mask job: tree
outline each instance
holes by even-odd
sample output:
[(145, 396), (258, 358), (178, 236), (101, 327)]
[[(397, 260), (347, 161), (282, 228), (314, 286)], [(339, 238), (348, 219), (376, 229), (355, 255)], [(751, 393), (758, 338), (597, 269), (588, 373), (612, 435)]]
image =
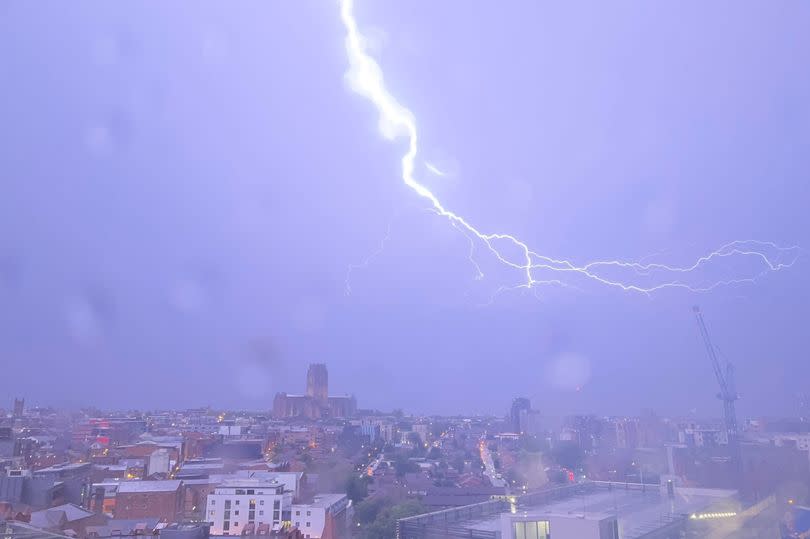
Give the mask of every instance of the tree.
[(387, 505), (391, 503), (389, 499), (381, 496), (373, 496), (362, 501), (354, 506), (354, 515), (355, 521), (361, 524), (370, 524), (376, 519), (380, 511)]
[(538, 439), (536, 436), (525, 436), (521, 441), (521, 445), (523, 450), (530, 452), (538, 452), (542, 451), (547, 448), (547, 447), (543, 440)]
[(442, 456), (442, 452), (439, 448), (434, 446), (430, 450), (427, 455), (427, 458), (433, 460), (440, 460)]
[(404, 518), (425, 512), (425, 508), (419, 500), (407, 500), (399, 504), (382, 509), (378, 514), (375, 520), (367, 526), (360, 528), (362, 539), (390, 539), (396, 536), (396, 523), (398, 519)]
[(572, 471), (578, 470), (582, 465), (584, 458), (584, 454), (581, 448), (576, 444), (572, 442), (560, 442), (552, 449), (551, 456), (557, 464)]
[(403, 477), (407, 473), (413, 473), (418, 471), (419, 469), (418, 465), (404, 456), (400, 455), (394, 462), (394, 466), (396, 473), (397, 477)]
[(455, 469), (460, 473), (463, 473), (465, 468), (465, 462), (464, 458), (460, 455), (459, 455), (453, 460), (452, 464)]
[(348, 478), (346, 484), (346, 492), (349, 499), (354, 503), (358, 503), (368, 496), (368, 486), (369, 480), (366, 476), (360, 477), (352, 473)]

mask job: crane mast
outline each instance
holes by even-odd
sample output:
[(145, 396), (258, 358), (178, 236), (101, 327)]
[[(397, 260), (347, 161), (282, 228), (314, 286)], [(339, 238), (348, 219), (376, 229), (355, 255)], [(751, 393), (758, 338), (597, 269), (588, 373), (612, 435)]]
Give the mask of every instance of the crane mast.
[(734, 377), (734, 367), (729, 361), (726, 365), (725, 373), (722, 368), (699, 306), (694, 306), (693, 308), (701, 334), (719, 386), (720, 390), (717, 396), (723, 401), (724, 413), (724, 424), (727, 436), (731, 463), (738, 479), (742, 468), (741, 463), (739, 432), (735, 406), (735, 402), (738, 398)]

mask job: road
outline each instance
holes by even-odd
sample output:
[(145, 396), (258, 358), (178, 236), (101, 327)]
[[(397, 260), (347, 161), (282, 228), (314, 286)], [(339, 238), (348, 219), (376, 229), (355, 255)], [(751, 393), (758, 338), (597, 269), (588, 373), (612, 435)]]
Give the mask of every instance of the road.
[(479, 444), (480, 456), (485, 468), (484, 474), (490, 481), (493, 486), (500, 487), (508, 487), (506, 480), (498, 477), (498, 473), (495, 468), (492, 455), (487, 445), (485, 438), (481, 437)]

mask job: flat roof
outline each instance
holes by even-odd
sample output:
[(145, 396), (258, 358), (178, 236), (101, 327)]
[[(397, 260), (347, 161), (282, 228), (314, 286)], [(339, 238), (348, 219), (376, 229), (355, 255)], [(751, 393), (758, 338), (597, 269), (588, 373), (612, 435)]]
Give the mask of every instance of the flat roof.
[[(598, 482), (591, 482), (540, 491), (516, 497), (516, 515), (541, 518), (550, 517), (560, 517), (594, 519), (600, 520), (610, 516), (616, 516), (623, 537), (636, 537), (664, 527), (677, 520), (685, 519), (690, 514), (703, 511), (716, 503), (732, 503), (736, 491), (716, 489), (692, 489), (676, 487), (674, 497), (670, 498), (658, 485), (626, 485), (622, 483), (611, 484)], [(465, 510), (465, 506), (437, 512), (451, 517), (452, 525), (471, 530), (494, 533), (500, 531), (501, 515), (510, 511), (499, 510), (495, 504), (490, 512), (478, 511), (478, 518), (465, 518), (471, 511)], [(421, 520), (428, 524), (441, 518)], [(421, 515), (407, 520), (419, 520), (427, 515)], [(452, 519), (453, 514), (460, 516), (457, 520)], [(474, 505), (481, 507), (491, 502)]]
[(233, 479), (229, 479), (224, 481), (217, 486), (217, 489), (222, 488), (261, 488), (265, 487), (272, 488), (276, 488), (285, 485), (275, 480), (264, 480), (248, 478), (235, 478)]
[(49, 467), (36, 470), (33, 471), (34, 474), (47, 473), (57, 472), (61, 471), (78, 469), (84, 467), (88, 467), (92, 464), (83, 462), (77, 463), (67, 463), (57, 464)]
[(183, 482), (180, 480), (157, 480), (153, 481), (124, 481), (119, 484), (118, 492), (121, 493), (158, 492), (168, 492), (177, 490)]
[(309, 504), (312, 507), (325, 507), (327, 508), (341, 501), (347, 497), (345, 494), (331, 493), (326, 494), (316, 494), (313, 503)]

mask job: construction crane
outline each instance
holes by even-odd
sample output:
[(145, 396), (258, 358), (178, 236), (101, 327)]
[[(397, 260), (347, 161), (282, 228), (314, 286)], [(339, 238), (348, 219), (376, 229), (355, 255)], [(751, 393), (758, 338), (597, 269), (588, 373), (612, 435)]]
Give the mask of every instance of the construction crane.
[(741, 460), (739, 434), (735, 405), (738, 395), (736, 391), (734, 379), (734, 367), (729, 361), (726, 364), (724, 373), (717, 355), (717, 351), (712, 342), (699, 306), (694, 306), (693, 308), (701, 334), (717, 380), (720, 390), (717, 396), (723, 401), (724, 409), (724, 422), (727, 435), (730, 460), (738, 479), (742, 469)]

